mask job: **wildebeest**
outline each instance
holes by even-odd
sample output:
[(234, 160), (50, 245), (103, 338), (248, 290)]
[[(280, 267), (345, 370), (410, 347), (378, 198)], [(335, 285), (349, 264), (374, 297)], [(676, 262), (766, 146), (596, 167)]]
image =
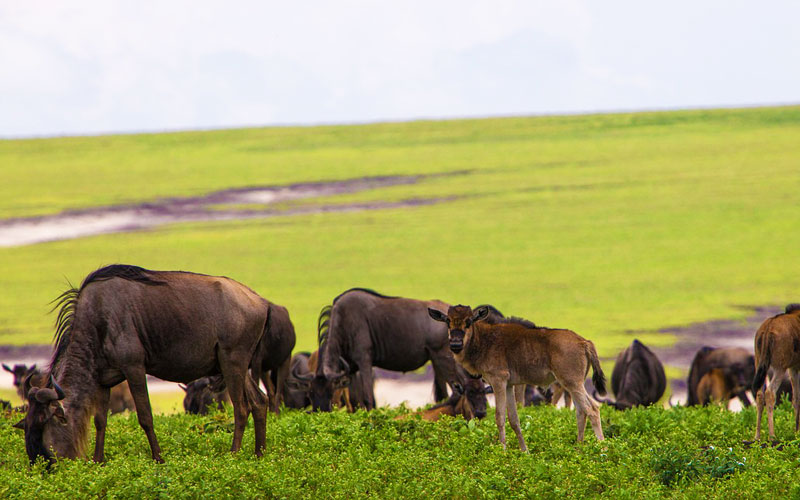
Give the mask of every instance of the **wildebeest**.
[[(27, 400), (25, 396), (23, 388), (23, 382), (26, 377), (31, 375), (30, 386), (35, 387), (42, 387), (46, 382), (46, 374), (37, 368), (35, 364), (28, 368), (25, 364), (15, 364), (12, 369), (8, 365), (2, 364), (3, 368), (14, 375), (14, 379), (13, 383), (19, 395), (23, 402)], [(109, 404), (109, 409), (111, 414), (121, 413), (126, 410), (135, 410), (133, 399), (126, 380), (111, 389)]]
[(358, 391), (366, 409), (373, 409), (375, 405), (372, 366), (389, 370), (405, 372), (418, 369), (430, 359), (434, 370), (434, 394), (437, 401), (447, 398), (447, 386), (459, 382), (454, 359), (447, 346), (447, 331), (445, 327), (429, 320), (427, 309), (447, 310), (448, 305), (438, 300), (424, 301), (383, 295), (371, 290), (355, 288), (346, 291), (335, 298), (331, 307), (328, 330), (324, 345), (320, 344), (320, 362), (312, 381), (311, 394), (312, 404), (315, 410), (329, 410), (335, 384), (347, 385), (344, 378), (358, 372), (359, 377), (350, 381), (351, 391)]
[(295, 331), (286, 308), (270, 302), (267, 326), (254, 354), (251, 366), (251, 374), (255, 380), (261, 380), (267, 390), (271, 409), (275, 414), (279, 413), (280, 404), (283, 393), (284, 384), (290, 368), (292, 351), (295, 345), (296, 339)]
[(20, 398), (23, 402), (27, 399), (24, 393), (23, 382), (27, 376), (32, 376), (31, 383), (34, 386), (42, 386), (46, 381), (46, 375), (34, 364), (29, 367), (25, 364), (15, 364), (13, 368), (4, 363), (2, 364), (3, 370), (10, 372), (13, 376), (13, 384)]
[[(792, 389), (792, 401), (795, 417), (795, 433), (800, 429), (800, 397), (798, 393), (800, 389), (800, 304), (788, 304), (785, 309), (785, 313), (777, 315), (764, 321), (757, 331), (754, 339), (756, 372), (754, 377), (752, 389), (756, 396), (757, 416), (755, 439), (759, 441), (763, 411), (765, 404), (767, 408), (769, 438), (775, 438), (773, 413), (776, 397), (776, 391), (789, 370)], [(764, 388), (769, 368), (774, 369), (774, 374)]]
[(208, 406), (215, 405), (218, 410), (224, 409), (224, 403), (231, 403), (221, 375), (216, 375), (209, 377), (202, 377), (185, 385), (179, 385), (185, 393), (183, 404), (186, 413), (204, 415), (208, 413)]
[(608, 404), (619, 410), (626, 410), (636, 406), (645, 406), (656, 403), (664, 394), (666, 387), (666, 378), (663, 365), (654, 353), (642, 343), (635, 339), (631, 344), (617, 356), (611, 379), (612, 391), (615, 397), (615, 401), (603, 400), (601, 402)]
[(505, 448), (505, 415), (507, 410), (512, 429), (516, 433), (521, 450), (527, 450), (518, 419), (513, 386), (521, 384), (547, 386), (557, 380), (571, 396), (576, 406), (578, 441), (583, 441), (586, 418), (588, 416), (598, 440), (604, 440), (597, 404), (587, 394), (583, 384), (590, 366), (594, 372), (592, 380), (597, 390), (601, 395), (605, 393), (605, 379), (593, 343), (566, 329), (548, 329), (518, 322), (501, 323), (492, 325), (481, 321), (490, 312), (484, 307), (473, 312), (469, 306), (458, 305), (449, 307), (446, 315), (433, 307), (427, 310), (434, 320), (445, 323), (448, 328), (449, 344), (457, 362), (469, 373), (480, 374), (493, 387), (496, 401), (496, 419), (500, 441)]
[[(486, 394), (492, 391), (491, 386), (486, 386), (483, 382), (480, 377), (471, 377), (467, 379), (466, 387), (462, 387), (460, 383), (455, 383), (451, 396), (446, 400), (437, 404), (426, 410), (422, 410), (414, 413), (397, 417), (396, 420), (404, 419), (414, 415), (419, 415), (423, 420), (432, 421), (438, 421), (442, 416), (446, 415), (454, 417), (460, 415), (466, 420), (470, 420), (473, 418), (483, 419), (486, 414)], [(471, 401), (476, 402), (478, 406), (473, 406)]]
[(310, 386), (310, 380), (313, 376), (313, 372), (309, 369), (309, 358), (312, 353), (306, 352), (298, 352), (291, 357), (289, 373), (284, 383), (284, 405), (288, 408), (301, 409), (311, 405), (308, 393)]
[(687, 405), (694, 405), (703, 404), (698, 396), (697, 389), (701, 379), (713, 369), (721, 369), (731, 384), (731, 397), (738, 396), (744, 406), (750, 406), (751, 403), (746, 393), (752, 382), (755, 371), (755, 364), (753, 355), (745, 349), (738, 347), (716, 348), (704, 346), (696, 354), (691, 364), (687, 384)]
[(145, 374), (151, 374), (165, 380), (185, 383), (204, 376), (222, 373), (234, 407), (234, 431), (232, 451), (239, 451), (249, 412), (254, 416), (256, 453), (260, 456), (265, 445), (266, 398), (248, 372), (250, 361), (266, 326), (268, 311), (267, 301), (245, 286), (229, 278), (175, 271), (152, 271), (129, 265), (113, 265), (96, 270), (87, 276), (80, 287), (67, 290), (59, 297), (55, 344), (47, 387), (31, 389), (28, 395), (29, 408), (24, 421), (26, 451), (32, 463), (40, 455), (52, 463), (55, 457), (76, 458), (85, 454), (90, 419), (94, 417), (96, 432), (94, 461), (104, 461), (104, 441), (109, 401), (110, 387), (127, 378), (135, 403), (138, 420), (148, 439), (153, 459), (162, 463), (161, 451), (155, 434)]

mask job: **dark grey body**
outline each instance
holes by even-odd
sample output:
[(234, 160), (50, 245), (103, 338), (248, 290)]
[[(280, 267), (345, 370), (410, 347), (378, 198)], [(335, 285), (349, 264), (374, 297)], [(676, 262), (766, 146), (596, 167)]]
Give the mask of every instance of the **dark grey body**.
[[(269, 304), (249, 288), (229, 278), (182, 272), (151, 271), (134, 266), (115, 265), (99, 269), (87, 277), (79, 290), (69, 290), (62, 295), (55, 351), (51, 365), (51, 373), (63, 390), (65, 425), (47, 421), (32, 424), (53, 401), (38, 404), (35, 398), (29, 398), (31, 406), (26, 419), (26, 440), (41, 441), (39, 452), (46, 456), (50, 447), (61, 457), (76, 458), (83, 454), (87, 439), (89, 421), (93, 416), (97, 432), (94, 461), (104, 460), (104, 442), (110, 387), (127, 378), (136, 407), (138, 420), (148, 438), (153, 458), (163, 462), (154, 429), (146, 381), (147, 373), (168, 381), (187, 383), (205, 376), (222, 374), (233, 404), (235, 424), (232, 451), (239, 450), (249, 411), (253, 413), (256, 436), (256, 453), (260, 455), (265, 443), (265, 397), (248, 373), (248, 367), (266, 324)], [(52, 399), (52, 389), (46, 397), (38, 396), (39, 400)]]
[(704, 346), (697, 353), (692, 362), (687, 382), (687, 405), (696, 405), (701, 404), (697, 395), (697, 387), (702, 377), (715, 368), (722, 369), (731, 383), (731, 387), (737, 388), (734, 393), (741, 401), (745, 407), (752, 405), (746, 393), (752, 384), (755, 374), (755, 360), (754, 355), (745, 349), (737, 347), (719, 348)]
[(404, 372), (416, 370), (430, 360), (433, 365), (435, 376), (435, 396), (437, 400), (447, 397), (447, 385), (459, 381), (454, 358), (448, 347), (448, 335), (446, 326), (431, 320), (427, 311), (429, 307), (446, 312), (448, 305), (440, 301), (427, 301), (382, 296), (374, 292), (361, 289), (353, 289), (345, 292), (335, 299), (331, 309), (328, 333), (324, 349), (320, 349), (321, 358), (312, 387), (312, 399), (315, 409), (326, 408), (320, 387), (325, 386), (329, 388), (337, 378), (348, 375), (340, 359), (345, 361), (349, 374), (360, 374), (351, 382), (351, 390), (361, 396), (360, 405), (368, 409), (375, 408), (372, 367), (376, 366), (388, 370)]
[(630, 345), (618, 355), (611, 378), (611, 385), (616, 401), (602, 401), (620, 410), (625, 410), (635, 406), (645, 406), (653, 404), (660, 400), (666, 390), (666, 378), (663, 365), (654, 353), (638, 340), (634, 340)]

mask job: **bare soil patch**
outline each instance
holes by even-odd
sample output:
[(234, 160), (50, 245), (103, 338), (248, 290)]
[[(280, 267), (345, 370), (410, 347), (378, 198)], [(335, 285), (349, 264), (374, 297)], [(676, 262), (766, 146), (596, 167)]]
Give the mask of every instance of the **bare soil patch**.
[[(10, 247), (103, 234), (141, 230), (172, 223), (206, 221), (235, 220), (286, 216), (324, 212), (346, 212), (428, 205), (453, 200), (457, 197), (425, 198), (414, 198), (401, 201), (341, 204), (312, 204), (286, 209), (248, 209), (243, 207), (256, 204), (267, 206), (289, 201), (351, 193), (392, 186), (416, 183), (426, 178), (468, 174), (468, 170), (443, 174), (367, 177), (340, 181), (305, 183), (282, 186), (266, 186), (228, 189), (196, 197), (169, 198), (147, 203), (118, 205), (71, 211), (49, 216), (16, 218), (0, 220), (0, 247)], [(237, 210), (236, 204), (244, 208)]]

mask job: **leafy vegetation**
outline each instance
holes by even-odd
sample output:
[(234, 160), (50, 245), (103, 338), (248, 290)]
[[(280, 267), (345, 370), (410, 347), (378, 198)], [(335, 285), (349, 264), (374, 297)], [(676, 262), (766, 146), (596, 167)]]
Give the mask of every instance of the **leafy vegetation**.
[(654, 407), (619, 413), (604, 406), (601, 417), (609, 439), (599, 444), (590, 433), (585, 443), (577, 444), (574, 411), (549, 407), (524, 408), (521, 413), (522, 428), (531, 453), (521, 454), (512, 436), (507, 452), (499, 446), (492, 410), (486, 420), (466, 422), (460, 418), (431, 423), (415, 419), (393, 420), (403, 409), (381, 409), (371, 412), (316, 414), (285, 410), (279, 418), (269, 417), (267, 452), (261, 460), (254, 457), (252, 424), (245, 435), (245, 449), (235, 456), (229, 453), (232, 412), (213, 412), (206, 416), (157, 416), (155, 424), (167, 464), (152, 464), (146, 439), (133, 414), (111, 418), (106, 440), (106, 465), (82, 461), (61, 461), (48, 473), (41, 463), (29, 470), (21, 432), (10, 427), (20, 415), (6, 415), (0, 418), (0, 495), (4, 498), (37, 498), (64, 495), (86, 497), (197, 497), (201, 496), (318, 498), (387, 497), (420, 498), (460, 497), (505, 498), (512, 496), (604, 496), (628, 498), (655, 497), (796, 497), (800, 492), (797, 480), (800, 463), (800, 441), (795, 440), (790, 404), (784, 401), (776, 411), (776, 427), (783, 446), (746, 446), (742, 440), (753, 437), (755, 414), (753, 407), (736, 414), (713, 407), (663, 409)]

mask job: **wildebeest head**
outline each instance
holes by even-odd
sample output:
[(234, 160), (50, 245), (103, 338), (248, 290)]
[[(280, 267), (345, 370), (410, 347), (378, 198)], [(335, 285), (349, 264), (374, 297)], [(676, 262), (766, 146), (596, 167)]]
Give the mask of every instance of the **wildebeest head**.
[(491, 386), (485, 385), (480, 376), (475, 377), (469, 376), (466, 380), (464, 385), (461, 389), (469, 404), (475, 417), (481, 419), (485, 417), (487, 412), (487, 401), (486, 394), (493, 392)]
[(430, 308), (428, 310), (430, 317), (437, 321), (447, 323), (450, 346), (451, 351), (456, 354), (460, 353), (463, 349), (465, 343), (470, 336), (473, 330), (474, 323), (487, 317), (489, 313), (488, 307), (484, 306), (480, 306), (473, 312), (469, 306), (461, 305), (450, 306), (446, 315), (440, 311)]
[(35, 364), (30, 367), (24, 364), (15, 364), (12, 368), (4, 363), (2, 365), (3, 369), (11, 373), (14, 377), (13, 384), (16, 388), (20, 388), (25, 378), (32, 374), (36, 372), (36, 366)]
[(332, 411), (332, 397), (335, 390), (350, 386), (350, 379), (349, 375), (350, 369), (348, 364), (343, 358), (339, 357), (340, 370), (335, 372), (328, 370), (324, 365), (321, 373), (318, 371), (316, 375), (311, 379), (309, 395), (312, 405), (314, 411)]
[(726, 366), (723, 369), (724, 373), (733, 387), (732, 392), (737, 393), (747, 390), (752, 384), (755, 373), (755, 364), (754, 357), (750, 356), (747, 360), (739, 361)]
[(63, 426), (67, 424), (64, 410), (60, 403), (65, 397), (65, 393), (51, 376), (47, 387), (31, 387), (30, 382), (30, 374), (23, 382), (28, 402), (28, 410), (24, 419), (14, 426), (23, 429), (25, 434), (26, 451), (32, 465), (40, 455), (51, 464), (56, 460), (50, 450), (52, 443), (47, 442), (48, 430), (51, 426)]
[(186, 392), (183, 403), (186, 413), (203, 415), (207, 414), (209, 405), (217, 405), (218, 410), (222, 408), (222, 402), (225, 398), (225, 386), (221, 376), (205, 377), (195, 380), (184, 386), (179, 386)]

